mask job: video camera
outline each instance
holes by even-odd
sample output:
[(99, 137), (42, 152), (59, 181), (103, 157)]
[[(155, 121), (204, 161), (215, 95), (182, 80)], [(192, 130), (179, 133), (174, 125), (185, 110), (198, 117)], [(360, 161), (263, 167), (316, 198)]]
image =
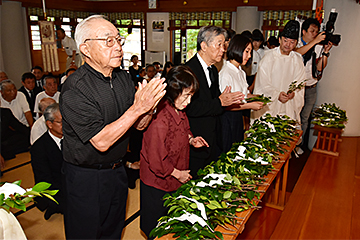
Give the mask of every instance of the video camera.
[(325, 40), (321, 41), (319, 44), (323, 45), (327, 45), (329, 41), (335, 45), (336, 47), (339, 43), (341, 39), (341, 35), (337, 34), (333, 34), (335, 28), (334, 27), (335, 22), (337, 18), (338, 13), (334, 10), (336, 9), (332, 9), (330, 13), (328, 22), (326, 24), (324, 31), (326, 35), (326, 36)]

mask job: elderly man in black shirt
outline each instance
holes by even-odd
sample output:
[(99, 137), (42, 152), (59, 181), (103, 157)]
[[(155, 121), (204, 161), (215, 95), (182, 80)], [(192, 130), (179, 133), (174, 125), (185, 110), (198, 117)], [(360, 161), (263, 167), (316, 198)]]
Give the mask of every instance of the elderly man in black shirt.
[(115, 26), (101, 16), (94, 15), (82, 21), (76, 28), (75, 39), (86, 63), (67, 79), (63, 87), (60, 99), (60, 105), (63, 118), (63, 130), (64, 136), (63, 147), (65, 186), (66, 202), (65, 219), (65, 230), (67, 239), (120, 239), (124, 223), (127, 194), (127, 179), (122, 159), (126, 152), (129, 138), (128, 130), (134, 125), (139, 130), (144, 129), (150, 121), (156, 105), (165, 93), (165, 84), (158, 78), (148, 83), (144, 82), (139, 84), (137, 91), (134, 96), (134, 86), (129, 74), (124, 71), (112, 71), (120, 66), (123, 55), (120, 35)]

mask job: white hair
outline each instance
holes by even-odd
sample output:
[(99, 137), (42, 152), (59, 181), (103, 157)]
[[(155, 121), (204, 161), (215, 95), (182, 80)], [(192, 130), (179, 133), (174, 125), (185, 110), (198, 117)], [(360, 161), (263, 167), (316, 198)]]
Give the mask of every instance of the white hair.
[(15, 86), (15, 84), (12, 80), (8, 79), (1, 81), (0, 84), (0, 90), (3, 91), (5, 87), (5, 85), (11, 85), (11, 84)]
[(47, 81), (48, 79), (52, 79), (55, 80), (56, 83), (56, 78), (54, 76), (48, 75), (50, 76), (46, 76), (44, 79), (44, 87), (48, 86), (47, 85)]
[(102, 19), (107, 21), (106, 16), (102, 15), (92, 15), (82, 21), (76, 26), (75, 33), (75, 39), (77, 47), (80, 51), (80, 46), (86, 39), (91, 37), (91, 34), (92, 30), (90, 22), (94, 20)]

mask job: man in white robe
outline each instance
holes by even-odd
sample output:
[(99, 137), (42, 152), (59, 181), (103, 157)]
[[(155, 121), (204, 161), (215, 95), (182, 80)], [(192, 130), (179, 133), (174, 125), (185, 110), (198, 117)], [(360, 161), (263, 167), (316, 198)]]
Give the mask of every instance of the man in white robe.
[(301, 55), (298, 53), (293, 51), (296, 46), (299, 33), (299, 24), (295, 21), (289, 21), (279, 39), (280, 45), (279, 47), (269, 50), (260, 62), (255, 82), (254, 94), (263, 94), (267, 97), (271, 97), (272, 102), (270, 103), (261, 110), (252, 112), (252, 118), (255, 119), (269, 112), (272, 116), (281, 115), (286, 115), (295, 120), (301, 123), (300, 116), (300, 112), (304, 104), (304, 89), (298, 90), (289, 94), (287, 94), (289, 87), (292, 82), (297, 81), (297, 84), (305, 80), (305, 70)]

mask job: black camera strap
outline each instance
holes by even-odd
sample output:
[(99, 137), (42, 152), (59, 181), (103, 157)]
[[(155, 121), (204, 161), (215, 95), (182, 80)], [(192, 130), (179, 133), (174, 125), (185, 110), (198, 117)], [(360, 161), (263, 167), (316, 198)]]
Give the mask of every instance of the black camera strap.
[(310, 49), (303, 55), (302, 54), (304, 66), (306, 66), (307, 63), (311, 58), (312, 57), (315, 50), (315, 46), (317, 45), (315, 45)]
[[(316, 56), (316, 52), (314, 51), (312, 54), (312, 74), (313, 78), (317, 79), (319, 82), (321, 79), (323, 74), (324, 66), (324, 59), (322, 59), (322, 66), (320, 71), (316, 69), (318, 68), (317, 67), (316, 60), (317, 60)], [(321, 51), (322, 52), (323, 52), (324, 46), (323, 47)], [(322, 58), (324, 57), (322, 56), (321, 56)]]

